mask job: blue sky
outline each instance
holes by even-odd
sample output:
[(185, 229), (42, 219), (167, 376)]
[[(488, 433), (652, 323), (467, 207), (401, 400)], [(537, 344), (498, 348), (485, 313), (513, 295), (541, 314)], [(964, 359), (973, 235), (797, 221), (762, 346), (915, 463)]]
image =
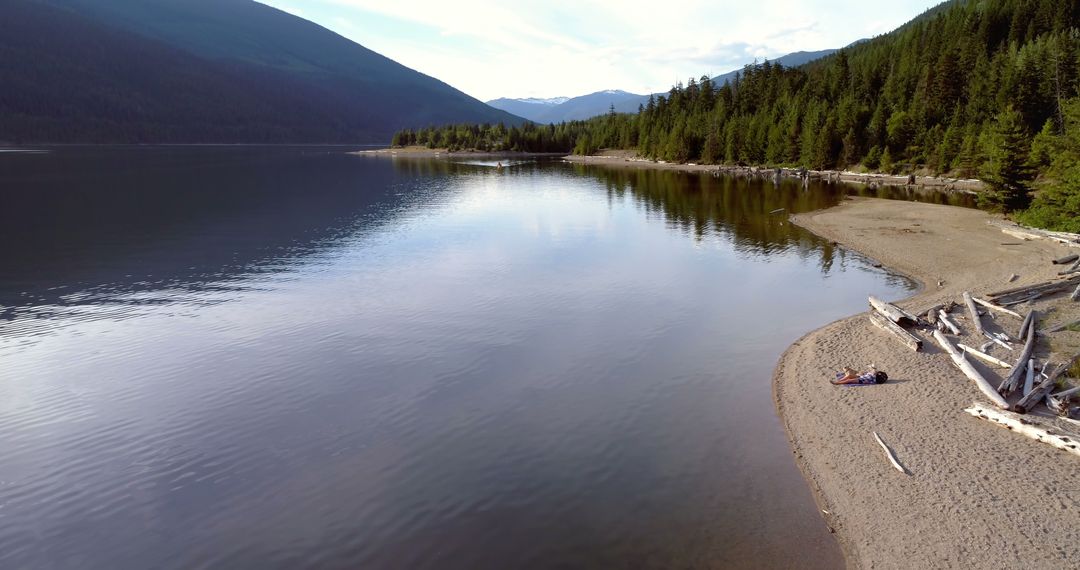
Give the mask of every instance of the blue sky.
[(848, 0), (757, 0), (753, 2), (716, 0), (555, 0), (520, 2), (507, 0), (259, 0), (264, 3), (311, 20), (407, 66), (437, 78), (477, 98), (575, 96), (606, 89), (621, 89), (637, 93), (664, 92), (678, 80), (730, 71), (754, 60), (778, 56), (795, 51), (833, 48), (890, 31), (934, 5), (940, 0), (892, 0), (888, 2)]

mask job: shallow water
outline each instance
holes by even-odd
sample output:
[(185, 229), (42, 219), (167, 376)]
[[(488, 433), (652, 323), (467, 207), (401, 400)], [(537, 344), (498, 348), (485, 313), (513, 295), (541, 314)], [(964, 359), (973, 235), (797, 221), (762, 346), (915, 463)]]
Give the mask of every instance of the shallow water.
[(839, 186), (762, 183), (672, 172), (610, 171), (547, 161), (492, 165), (346, 156), (332, 148), (62, 148), (46, 154), (0, 156), (0, 499), (0, 568), (350, 567), (355, 568), (837, 567), (843, 562), (793, 461), (771, 399), (771, 372), (780, 353), (805, 331), (864, 308), (866, 294), (898, 298), (912, 285), (787, 223), (783, 214), (825, 207), (843, 198)]

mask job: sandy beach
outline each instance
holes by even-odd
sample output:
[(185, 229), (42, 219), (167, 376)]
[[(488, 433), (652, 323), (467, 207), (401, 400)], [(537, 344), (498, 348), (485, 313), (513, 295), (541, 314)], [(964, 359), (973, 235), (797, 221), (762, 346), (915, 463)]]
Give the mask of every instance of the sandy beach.
[[(926, 334), (923, 352), (913, 353), (870, 323), (864, 313), (828, 325), (798, 340), (782, 357), (775, 371), (775, 400), (799, 466), (810, 483), (829, 526), (836, 532), (850, 568), (1075, 568), (1080, 558), (1080, 459), (963, 413), (964, 408), (984, 398)], [(915, 314), (940, 302), (959, 301), (964, 290), (974, 294), (1053, 279), (1061, 268), (1049, 261), (1078, 250), (1043, 240), (1021, 241), (986, 223), (995, 218), (986, 212), (929, 204), (856, 198), (828, 210), (793, 216), (793, 221), (823, 237), (871, 257), (923, 284), (920, 292), (908, 299), (890, 299)], [(833, 387), (828, 381), (842, 365), (862, 368), (873, 363), (890, 374), (890, 381), (882, 386)], [(1040, 344), (1038, 356), (1059, 362), (1077, 352), (1080, 333), (1065, 331)], [(1050, 325), (1080, 317), (1080, 304), (1068, 302), (1067, 295), (1035, 303)], [(879, 433), (911, 474), (902, 474), (891, 467), (870, 432)], [(1017, 334), (1019, 319), (997, 314), (986, 328)], [(960, 341), (978, 348), (985, 340), (971, 332), (961, 308), (954, 312), (966, 334)], [(975, 364), (995, 386), (1001, 370)], [(1008, 361), (1010, 354), (1002, 347), (993, 353)], [(1031, 306), (1013, 307), (1024, 314)]]

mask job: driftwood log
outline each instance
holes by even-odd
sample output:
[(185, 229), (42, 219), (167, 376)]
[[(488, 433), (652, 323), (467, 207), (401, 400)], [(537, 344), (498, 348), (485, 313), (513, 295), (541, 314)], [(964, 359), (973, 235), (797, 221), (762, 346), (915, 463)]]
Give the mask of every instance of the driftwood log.
[(1025, 318), (1018, 313), (1009, 309), (997, 305), (985, 300), (973, 296), (973, 301), (978, 304), (991, 310), (999, 312), (1021, 319)]
[(1027, 340), (1019, 358), (1017, 362), (1008, 375), (998, 388), (998, 392), (1006, 396), (1016, 390), (1020, 385), (1020, 380), (1027, 368), (1035, 346), (1038, 334), (1035, 330), (1035, 323), (1038, 317), (1032, 317), (1029, 323), (1029, 328), (1026, 335)]
[(869, 296), (868, 300), (871, 307), (879, 313), (898, 325), (905, 326), (916, 326), (920, 323), (918, 317), (890, 303), (884, 301), (874, 296)]
[(1028, 359), (1027, 366), (1027, 371), (1025, 381), (1022, 392), (1022, 395), (1026, 396), (1032, 391), (1034, 379), (1034, 359)]
[(1076, 301), (1080, 300), (1080, 285), (1077, 286), (1077, 287), (1070, 296), (1070, 300), (1075, 301)]
[(900, 326), (887, 318), (876, 312), (869, 312), (871, 322), (876, 326), (891, 334), (907, 347), (917, 352), (922, 349), (922, 341)]
[(966, 353), (970, 354), (983, 361), (1003, 368), (1011, 368), (1012, 365), (1004, 361), (990, 355), (980, 350), (961, 344), (957, 344), (958, 348)]
[(939, 310), (938, 322), (948, 329), (953, 334), (957, 335), (961, 334), (959, 327), (955, 323), (951, 321), (947, 315), (944, 310)]
[(1029, 311), (1022, 324), (1018, 336), (1019, 340), (1026, 340), (1028, 333), (1030, 329), (1030, 323), (1034, 320), (1035, 311)]
[(957, 349), (947, 337), (939, 331), (935, 331), (933, 336), (937, 342), (950, 356), (957, 367), (967, 376), (974, 381), (979, 390), (997, 406), (1003, 409), (1008, 409), (1008, 403), (972, 365), (966, 359)]
[(964, 411), (975, 417), (983, 419), (1035, 440), (1043, 442), (1078, 456), (1080, 456), (1080, 443), (1075, 436), (1058, 432), (1045, 425), (1016, 414), (987, 408), (979, 403), (975, 403)]
[(980, 315), (973, 298), (969, 292), (965, 291), (962, 295), (973, 324), (978, 334), (985, 334), (985, 330), (981, 322)]
[(1059, 366), (1032, 390), (1013, 406), (1013, 410), (1021, 414), (1026, 413), (1032, 409), (1034, 405), (1043, 399), (1046, 393), (1048, 393), (1056, 383), (1058, 377), (1069, 369), (1080, 355), (1078, 355), (1068, 362)]
[(1055, 259), (1051, 262), (1055, 265), (1061, 265), (1070, 264), (1076, 262), (1080, 259), (1080, 255), (1073, 254), (1061, 258)]

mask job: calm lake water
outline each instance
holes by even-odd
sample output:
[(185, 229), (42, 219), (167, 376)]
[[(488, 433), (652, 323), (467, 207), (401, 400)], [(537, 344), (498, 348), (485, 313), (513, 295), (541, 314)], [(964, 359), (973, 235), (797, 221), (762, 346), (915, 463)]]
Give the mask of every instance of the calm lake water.
[(318, 148), (62, 148), (46, 154), (4, 153), (0, 160), (0, 568), (509, 568), (838, 567), (843, 561), (792, 458), (771, 398), (771, 373), (779, 355), (795, 338), (836, 318), (864, 309), (866, 294), (900, 298), (912, 285), (791, 225), (775, 209), (798, 213), (834, 204), (843, 197), (839, 186), (758, 183), (671, 172), (611, 171), (552, 162), (522, 162), (498, 171), (490, 162), (457, 163), (356, 157)]

